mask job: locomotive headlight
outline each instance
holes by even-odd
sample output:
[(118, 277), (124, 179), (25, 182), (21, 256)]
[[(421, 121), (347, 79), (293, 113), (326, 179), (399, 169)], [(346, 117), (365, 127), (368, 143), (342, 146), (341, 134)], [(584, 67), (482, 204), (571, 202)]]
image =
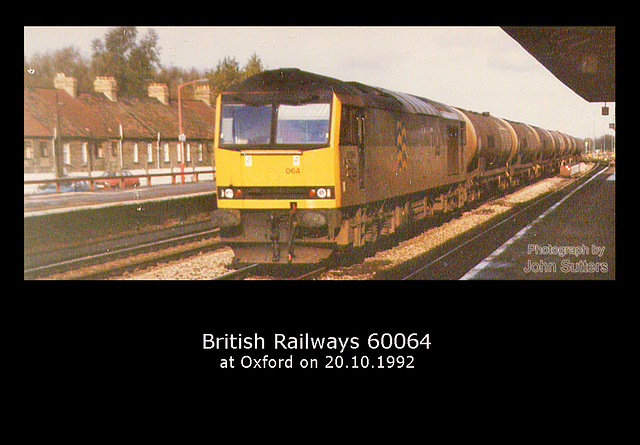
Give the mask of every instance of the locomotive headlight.
[(309, 198), (314, 198), (323, 199), (327, 198), (330, 199), (332, 194), (331, 188), (329, 187), (324, 188), (320, 187), (316, 188), (309, 189), (309, 190), (308, 194)]
[(233, 190), (231, 188), (227, 188), (224, 192), (224, 196), (229, 199), (233, 198), (234, 194)]

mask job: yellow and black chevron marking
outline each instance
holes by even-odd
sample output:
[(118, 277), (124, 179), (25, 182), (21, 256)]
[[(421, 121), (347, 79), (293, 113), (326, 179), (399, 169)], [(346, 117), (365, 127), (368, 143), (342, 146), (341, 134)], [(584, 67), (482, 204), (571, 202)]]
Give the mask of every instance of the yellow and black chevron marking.
[(407, 166), (407, 137), (406, 130), (400, 121), (398, 119), (396, 129), (396, 136), (397, 158), (397, 166), (398, 170), (404, 170)]

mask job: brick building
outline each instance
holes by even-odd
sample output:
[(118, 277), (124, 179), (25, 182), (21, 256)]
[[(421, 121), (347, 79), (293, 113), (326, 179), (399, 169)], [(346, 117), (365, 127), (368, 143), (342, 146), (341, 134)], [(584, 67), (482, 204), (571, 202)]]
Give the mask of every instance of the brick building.
[[(105, 171), (129, 171), (133, 174), (180, 172), (181, 146), (179, 141), (178, 102), (169, 98), (168, 88), (165, 84), (152, 83), (148, 88), (148, 97), (118, 97), (115, 78), (99, 76), (95, 80), (93, 93), (77, 93), (76, 80), (59, 72), (54, 80), (55, 89), (24, 87), (24, 179), (46, 180), (68, 176), (99, 176)], [(182, 100), (182, 123), (185, 136), (185, 172), (210, 172), (199, 179), (212, 179), (215, 108), (212, 107), (209, 86), (196, 86), (195, 100)], [(172, 182), (170, 177), (154, 178), (153, 184)], [(25, 193), (35, 191), (37, 186), (25, 186)]]

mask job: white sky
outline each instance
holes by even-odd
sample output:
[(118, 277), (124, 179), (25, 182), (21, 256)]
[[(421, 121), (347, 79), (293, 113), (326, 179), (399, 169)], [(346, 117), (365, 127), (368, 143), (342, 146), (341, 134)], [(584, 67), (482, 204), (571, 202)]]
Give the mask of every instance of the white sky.
[[(354, 81), (421, 96), (450, 105), (477, 111), (490, 111), (492, 115), (528, 123), (552, 130), (556, 129), (578, 137), (591, 137), (615, 133), (607, 128), (615, 114), (615, 103), (610, 104), (610, 116), (600, 116), (602, 103), (590, 104), (559, 81), (516, 42), (498, 27), (173, 27), (151, 26), (159, 35), (160, 56), (162, 65), (184, 68), (215, 69), (217, 62), (226, 56), (235, 57), (242, 67), (255, 51), (266, 69), (291, 67), (347, 81)], [(24, 54), (28, 59), (36, 52), (44, 52), (74, 45), (89, 59), (91, 52), (91, 40), (104, 37), (110, 27), (24, 27)], [(148, 27), (138, 27), (138, 39), (146, 34)]]

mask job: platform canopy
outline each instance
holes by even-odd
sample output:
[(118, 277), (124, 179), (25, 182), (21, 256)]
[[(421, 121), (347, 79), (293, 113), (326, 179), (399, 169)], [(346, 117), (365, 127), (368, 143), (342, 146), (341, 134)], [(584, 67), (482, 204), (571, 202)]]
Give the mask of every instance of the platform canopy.
[(525, 27), (515, 27), (503, 26), (502, 29), (513, 38), (528, 52), (547, 68), (556, 77), (580, 96), (589, 102), (615, 102), (615, 26), (601, 26), (597, 27), (589, 26), (541, 27), (537, 26)]

